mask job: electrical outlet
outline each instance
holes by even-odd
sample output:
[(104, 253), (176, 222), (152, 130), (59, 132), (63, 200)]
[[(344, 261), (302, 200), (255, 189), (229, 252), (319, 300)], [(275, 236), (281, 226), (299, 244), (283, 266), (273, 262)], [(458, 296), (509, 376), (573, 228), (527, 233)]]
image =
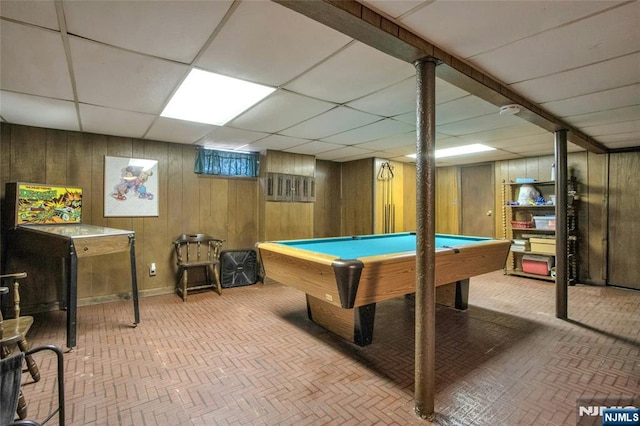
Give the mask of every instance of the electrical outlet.
[(156, 265), (155, 263), (151, 263), (149, 270), (149, 275), (151, 276), (155, 276), (156, 274)]

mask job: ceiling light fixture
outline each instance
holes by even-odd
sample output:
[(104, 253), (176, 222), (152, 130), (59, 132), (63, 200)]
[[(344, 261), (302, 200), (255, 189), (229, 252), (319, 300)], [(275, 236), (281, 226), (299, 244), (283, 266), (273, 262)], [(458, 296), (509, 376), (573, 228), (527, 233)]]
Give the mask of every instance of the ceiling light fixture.
[(161, 114), (161, 116), (189, 121), (222, 126), (273, 92), (275, 88), (245, 81), (197, 69), (193, 69), (177, 90)]
[(512, 104), (508, 105), (505, 105), (500, 108), (499, 113), (501, 115), (514, 115), (518, 114), (521, 110), (521, 106), (516, 104)]
[[(482, 152), (495, 150), (495, 148), (486, 145), (480, 144), (471, 144), (467, 145), (449, 148), (440, 149), (435, 151), (435, 158), (442, 158), (446, 157), (464, 155)], [(416, 154), (411, 154), (406, 157), (416, 158)]]

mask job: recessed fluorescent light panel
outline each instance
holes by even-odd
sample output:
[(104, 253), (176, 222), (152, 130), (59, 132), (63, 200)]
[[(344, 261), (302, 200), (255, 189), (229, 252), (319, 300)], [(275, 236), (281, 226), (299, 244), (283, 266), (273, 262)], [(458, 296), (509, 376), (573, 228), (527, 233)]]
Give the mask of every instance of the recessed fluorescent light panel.
[[(463, 155), (495, 150), (495, 148), (491, 147), (481, 144), (472, 144), (468, 145), (450, 148), (440, 149), (435, 151), (435, 158), (441, 158), (455, 156)], [(416, 158), (416, 154), (411, 154), (406, 157)]]
[(197, 69), (193, 69), (182, 83), (165, 108), (160, 116), (190, 121), (221, 126), (225, 124), (273, 92), (275, 88), (261, 85)]

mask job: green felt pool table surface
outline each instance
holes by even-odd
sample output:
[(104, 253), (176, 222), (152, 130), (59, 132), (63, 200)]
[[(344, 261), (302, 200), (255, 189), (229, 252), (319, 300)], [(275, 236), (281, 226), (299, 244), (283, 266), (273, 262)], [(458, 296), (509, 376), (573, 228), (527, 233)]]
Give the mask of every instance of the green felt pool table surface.
[[(373, 256), (394, 253), (416, 251), (416, 234), (412, 232), (401, 233), (358, 236), (282, 241), (281, 244), (299, 249), (335, 256), (344, 259), (356, 259), (362, 257)], [(453, 235), (437, 234), (435, 238), (435, 249), (444, 248), (459, 247), (479, 242), (492, 240), (490, 238)]]

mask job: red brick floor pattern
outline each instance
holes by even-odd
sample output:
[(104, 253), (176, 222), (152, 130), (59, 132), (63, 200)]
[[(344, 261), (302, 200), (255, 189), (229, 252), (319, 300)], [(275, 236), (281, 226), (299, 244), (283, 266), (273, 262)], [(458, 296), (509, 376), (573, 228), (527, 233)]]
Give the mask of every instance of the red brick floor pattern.
[[(221, 297), (211, 291), (190, 295), (186, 304), (175, 294), (141, 298), (141, 325), (131, 328), (133, 315), (130, 300), (80, 308), (78, 318), (78, 347), (65, 355), (67, 425), (394, 425), (429, 424), (414, 415), (413, 384), (414, 337), (413, 332), (414, 300), (401, 297), (378, 305), (373, 343), (362, 349), (339, 338), (307, 320), (304, 294), (276, 283), (225, 289)], [(547, 282), (508, 276), (496, 272), (471, 279), (470, 308), (465, 313), (438, 306), (436, 330), (436, 423), (446, 425), (576, 425), (576, 399), (583, 396), (640, 395), (640, 292), (609, 287), (579, 286), (569, 287), (569, 322), (555, 318), (555, 287)], [(55, 399), (55, 365), (53, 357), (38, 354), (37, 359), (44, 378), (36, 384), (24, 375), (30, 418), (42, 419)], [(36, 322), (29, 336), (32, 345), (48, 344), (65, 345), (65, 313), (60, 311), (36, 315)]]

